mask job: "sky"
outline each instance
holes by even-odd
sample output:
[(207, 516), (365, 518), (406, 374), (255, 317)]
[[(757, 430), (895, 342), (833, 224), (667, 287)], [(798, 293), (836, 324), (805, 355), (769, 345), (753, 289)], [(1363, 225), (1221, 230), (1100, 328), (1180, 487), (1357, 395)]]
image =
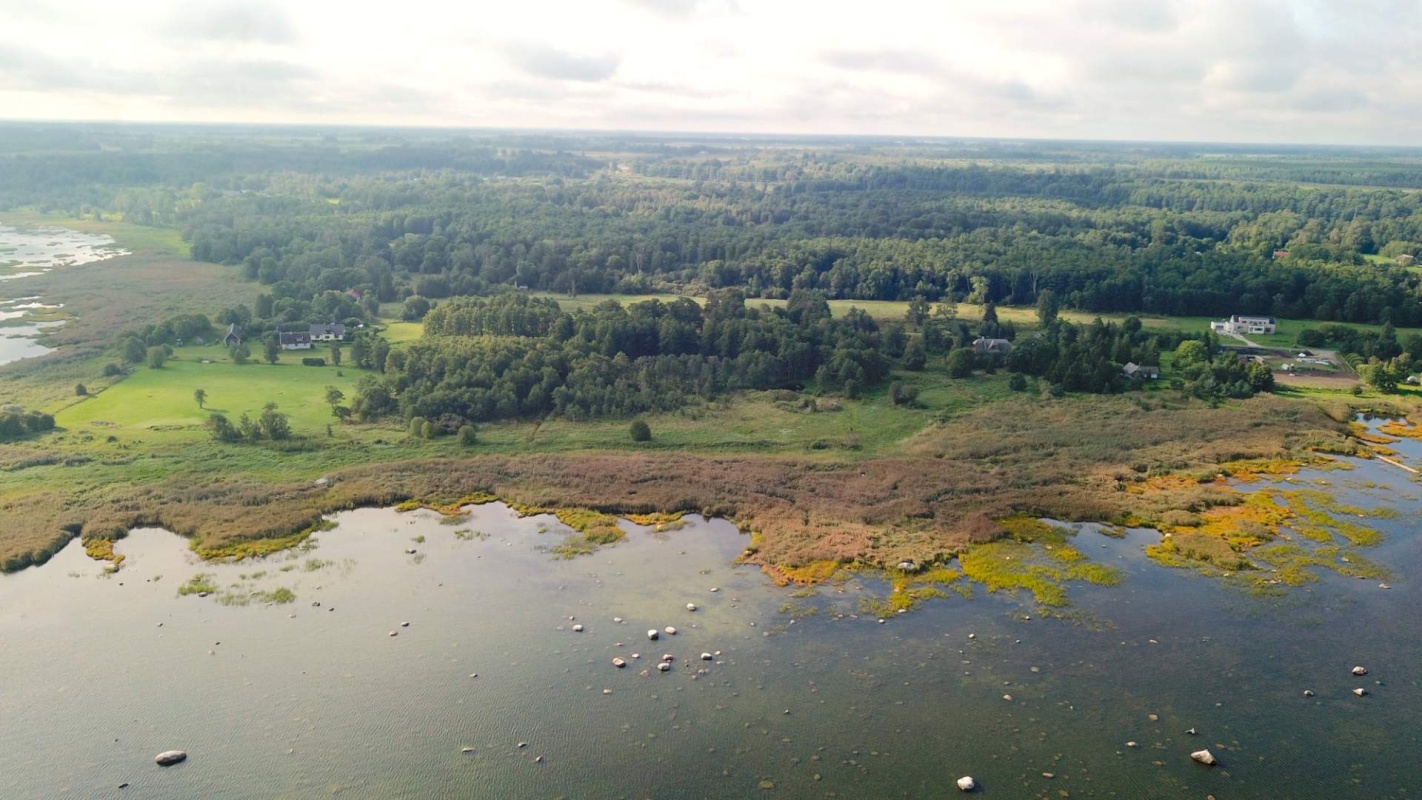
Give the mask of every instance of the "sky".
[(765, 133), (1422, 145), (1422, 0), (534, 0), (124, 0), (0, 0), (0, 118), (17, 119), (351, 124)]

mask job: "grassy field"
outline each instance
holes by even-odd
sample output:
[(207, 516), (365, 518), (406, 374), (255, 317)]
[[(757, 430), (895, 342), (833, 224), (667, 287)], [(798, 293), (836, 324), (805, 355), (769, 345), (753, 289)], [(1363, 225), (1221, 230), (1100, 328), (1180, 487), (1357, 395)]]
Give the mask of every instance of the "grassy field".
[[(289, 415), (294, 429), (306, 435), (316, 435), (334, 420), (324, 400), (325, 387), (331, 385), (353, 395), (357, 370), (302, 366), (297, 355), (285, 353), (283, 361), (275, 365), (263, 363), (233, 364), (219, 347), (193, 347), (177, 349), (175, 357), (159, 369), (136, 367), (128, 378), (63, 410), (57, 416), (57, 424), (72, 430), (90, 429), (119, 434), (132, 441), (155, 442), (170, 439), (206, 439), (208, 435), (202, 426), (210, 413), (222, 413), (235, 421), (243, 412), (256, 418), (267, 402), (276, 402), (282, 412)], [(200, 410), (194, 399), (194, 390), (200, 388), (207, 393), (206, 408)]]

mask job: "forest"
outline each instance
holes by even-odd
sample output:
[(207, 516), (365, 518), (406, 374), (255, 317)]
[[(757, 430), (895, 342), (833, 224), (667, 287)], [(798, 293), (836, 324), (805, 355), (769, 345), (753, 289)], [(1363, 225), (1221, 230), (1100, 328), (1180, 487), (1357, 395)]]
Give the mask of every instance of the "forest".
[[(567, 293), (688, 294), (738, 287), (750, 298), (786, 298), (794, 290), (815, 290), (832, 299), (942, 300), (1029, 305), (1050, 289), (1065, 307), (1087, 311), (1196, 316), (1252, 313), (1327, 321), (1422, 325), (1416, 258), (1422, 255), (1422, 173), (1415, 153), (1385, 150), (832, 139), (810, 141), (359, 129), (297, 130), (70, 127), (47, 139), (42, 126), (7, 125), (0, 135), (0, 208), (35, 206), (180, 229), (194, 259), (236, 265), (270, 297), (259, 318), (345, 317), (372, 313), (372, 303), (489, 294), (518, 287)], [(364, 307), (337, 299), (352, 289), (371, 299)]]

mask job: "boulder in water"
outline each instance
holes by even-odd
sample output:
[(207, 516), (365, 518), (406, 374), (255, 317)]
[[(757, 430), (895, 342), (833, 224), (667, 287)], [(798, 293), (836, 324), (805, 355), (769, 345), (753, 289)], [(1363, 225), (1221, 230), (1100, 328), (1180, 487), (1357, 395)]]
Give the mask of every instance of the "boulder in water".
[(177, 764), (187, 759), (187, 752), (179, 750), (165, 751), (155, 756), (155, 763), (161, 766), (169, 766)]
[(963, 776), (956, 781), (956, 784), (959, 789), (964, 792), (973, 792), (978, 787), (975, 779), (970, 776)]
[(1368, 694), (1368, 690), (1360, 687), (1361, 688), (1356, 688), (1351, 692), (1360, 698)]
[(1212, 755), (1208, 749), (1202, 749), (1202, 750), (1191, 753), (1191, 759), (1208, 766), (1213, 766), (1217, 764), (1217, 759)]
[(1351, 671), (1352, 675), (1357, 676), (1364, 676), (1368, 674), (1368, 670), (1362, 666), (1354, 666)]
[(620, 657), (612, 659), (612, 665), (618, 668), (622, 668), (626, 666), (626, 661)]
[(648, 630), (647, 635), (648, 639), (654, 641), (659, 639), (660, 635), (658, 631), (654, 629), (650, 629), (652, 630)]

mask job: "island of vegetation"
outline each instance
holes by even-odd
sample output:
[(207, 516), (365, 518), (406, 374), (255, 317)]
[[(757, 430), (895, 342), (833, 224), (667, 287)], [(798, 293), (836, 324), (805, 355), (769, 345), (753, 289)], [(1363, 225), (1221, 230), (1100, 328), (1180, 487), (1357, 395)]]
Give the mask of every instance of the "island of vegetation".
[[(204, 558), (241, 558), (293, 546), (336, 510), (372, 505), (428, 506), (448, 513), (497, 498), (526, 513), (553, 512), (574, 531), (555, 551), (572, 556), (619, 539), (618, 516), (662, 526), (689, 512), (730, 518), (751, 534), (743, 559), (784, 583), (824, 581), (843, 569), (887, 569), (897, 589), (888, 607), (901, 608), (966, 578), (1057, 605), (1062, 580), (1112, 581), (1039, 517), (1161, 529), (1155, 558), (1274, 586), (1298, 585), (1322, 570), (1380, 575), (1358, 552), (1377, 538), (1318, 490), (1251, 484), (1347, 456), (1392, 457), (1387, 444), (1419, 430), (1407, 421), (1373, 433), (1353, 423), (1358, 410), (1415, 413), (1412, 361), (1422, 357), (1422, 182), (1414, 152), (936, 141), (717, 139), (346, 130), (193, 129), (9, 124), (0, 126), (0, 225), (55, 226), (110, 234), (133, 254), (22, 279), (65, 324), (44, 334), (54, 353), (0, 366), (0, 567), (9, 572), (44, 560), (77, 536), (93, 556), (118, 561), (111, 544), (135, 526), (162, 526), (188, 537)], [(1270, 319), (1260, 334), (1216, 333), (1209, 322), (1239, 314)]]

